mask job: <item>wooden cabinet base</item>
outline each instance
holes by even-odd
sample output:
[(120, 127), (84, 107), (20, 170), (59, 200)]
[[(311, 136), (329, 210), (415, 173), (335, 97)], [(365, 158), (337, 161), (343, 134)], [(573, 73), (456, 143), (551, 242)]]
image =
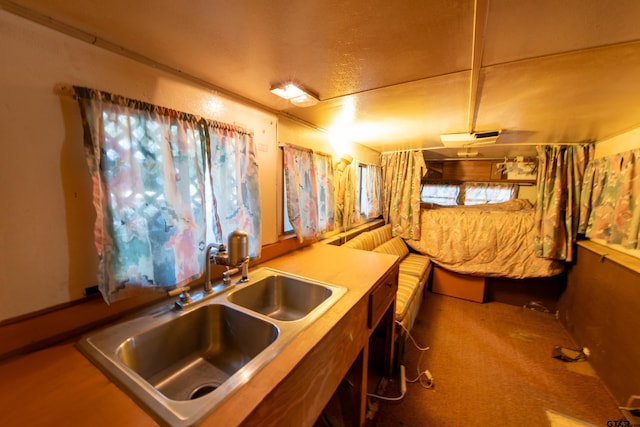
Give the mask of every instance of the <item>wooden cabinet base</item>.
[(433, 270), (432, 292), (482, 303), (485, 299), (485, 278), (460, 274), (448, 271), (439, 267), (435, 266)]

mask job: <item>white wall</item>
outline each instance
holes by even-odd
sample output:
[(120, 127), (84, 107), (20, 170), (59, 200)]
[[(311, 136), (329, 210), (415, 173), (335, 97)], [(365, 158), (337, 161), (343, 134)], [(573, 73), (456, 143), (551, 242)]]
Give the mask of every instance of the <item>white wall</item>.
[(380, 153), (356, 143), (332, 140), (331, 136), (325, 133), (316, 131), (308, 126), (304, 126), (293, 120), (284, 118), (279, 121), (278, 141), (282, 144), (288, 143), (323, 152), (334, 156), (334, 161), (338, 161), (342, 154), (350, 154), (354, 159), (364, 163), (380, 165)]
[[(97, 257), (93, 244), (93, 224), (95, 217), (91, 197), (91, 181), (84, 158), (81, 121), (76, 100), (56, 89), (61, 85), (86, 86), (252, 129), (258, 149), (262, 211), (262, 243), (267, 244), (279, 240), (276, 213), (281, 169), (278, 154), (278, 131), (283, 135), (280, 141), (308, 146), (331, 154), (333, 149), (325, 134), (289, 120), (279, 123), (276, 115), (220, 95), (187, 79), (163, 72), (0, 10), (0, 138), (3, 154), (0, 158), (0, 266), (0, 321), (82, 298), (85, 288), (96, 285)], [(358, 160), (379, 163), (377, 152), (355, 145), (347, 150)]]
[(3, 207), (0, 211), (0, 321), (80, 298), (84, 295), (84, 288), (96, 285), (97, 260), (93, 242), (93, 222), (95, 218), (91, 200), (91, 183), (84, 157), (79, 109), (72, 97), (56, 93), (55, 89), (59, 84), (87, 86), (229, 123), (238, 123), (254, 130), (261, 176), (262, 221), (263, 241), (269, 243), (277, 240), (275, 204), (276, 188), (270, 184), (276, 180), (277, 150), (277, 119), (275, 115), (257, 110), (217, 95), (206, 89), (7, 13), (0, 10), (0, 56), (3, 64), (0, 68), (0, 138), (3, 154), (0, 158), (0, 199)]
[(596, 145), (595, 158), (608, 156), (612, 154), (619, 153), (635, 149), (640, 148), (640, 128), (637, 128), (630, 131), (598, 142)]
[(518, 194), (518, 198), (522, 199), (526, 199), (530, 201), (535, 204), (535, 203), (537, 199), (537, 188), (535, 184), (531, 185), (520, 185), (519, 187)]

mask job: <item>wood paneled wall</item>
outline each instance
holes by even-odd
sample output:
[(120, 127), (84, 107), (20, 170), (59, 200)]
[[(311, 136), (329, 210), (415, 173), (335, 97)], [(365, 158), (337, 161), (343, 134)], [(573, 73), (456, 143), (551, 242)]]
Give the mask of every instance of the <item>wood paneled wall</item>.
[[(475, 181), (479, 182), (498, 181), (507, 182), (507, 176), (496, 166), (503, 161), (491, 160), (449, 160), (447, 161), (426, 161), (428, 170), (425, 180), (429, 181), (470, 182)], [(535, 182), (535, 180), (524, 180), (521, 182)], [(510, 182), (515, 182), (511, 179)]]
[(588, 347), (591, 353), (589, 360), (598, 375), (603, 381), (619, 405), (625, 405), (629, 396), (640, 394), (640, 343), (638, 336), (640, 325), (640, 273), (636, 270), (615, 262), (608, 256), (609, 250), (601, 253), (579, 246), (577, 253), (577, 262), (569, 269), (567, 287), (559, 302), (560, 319), (580, 347)]

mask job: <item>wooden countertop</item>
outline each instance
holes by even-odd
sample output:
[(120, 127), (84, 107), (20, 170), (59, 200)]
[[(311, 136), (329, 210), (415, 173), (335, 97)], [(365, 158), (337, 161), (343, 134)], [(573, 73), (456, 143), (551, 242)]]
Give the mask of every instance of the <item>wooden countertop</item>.
[[(254, 376), (242, 389), (225, 400), (217, 410), (203, 421), (204, 426), (222, 425), (259, 424), (258, 418), (270, 410), (264, 396), (288, 393), (278, 389), (288, 378), (292, 384), (294, 377), (306, 374), (295, 369), (314, 355), (318, 345), (329, 333), (342, 335), (351, 340), (362, 340), (352, 335), (358, 332), (353, 322), (357, 321), (366, 324), (366, 296), (399, 261), (396, 256), (368, 252), (328, 245), (315, 244), (260, 265), (347, 287), (348, 291), (330, 310), (300, 334), (271, 362)], [(0, 426), (52, 426), (75, 425), (98, 426), (150, 426), (157, 425), (150, 416), (114, 384), (109, 381), (93, 364), (75, 349), (73, 342), (68, 342), (7, 361), (0, 365), (0, 399), (2, 406), (0, 413)], [(300, 392), (304, 395), (306, 386), (301, 384)], [(322, 360), (318, 360), (317, 364), (321, 372)], [(298, 391), (289, 390), (293, 397)], [(285, 408), (277, 408), (282, 412)]]

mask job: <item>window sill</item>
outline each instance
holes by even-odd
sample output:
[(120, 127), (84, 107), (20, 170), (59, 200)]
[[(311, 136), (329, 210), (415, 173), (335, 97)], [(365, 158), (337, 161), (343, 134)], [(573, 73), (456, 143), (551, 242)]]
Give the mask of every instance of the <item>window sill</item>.
[(601, 256), (601, 261), (608, 259), (630, 270), (640, 274), (640, 258), (634, 256), (618, 250), (612, 246), (599, 243), (592, 240), (587, 239), (578, 241), (577, 244)]

